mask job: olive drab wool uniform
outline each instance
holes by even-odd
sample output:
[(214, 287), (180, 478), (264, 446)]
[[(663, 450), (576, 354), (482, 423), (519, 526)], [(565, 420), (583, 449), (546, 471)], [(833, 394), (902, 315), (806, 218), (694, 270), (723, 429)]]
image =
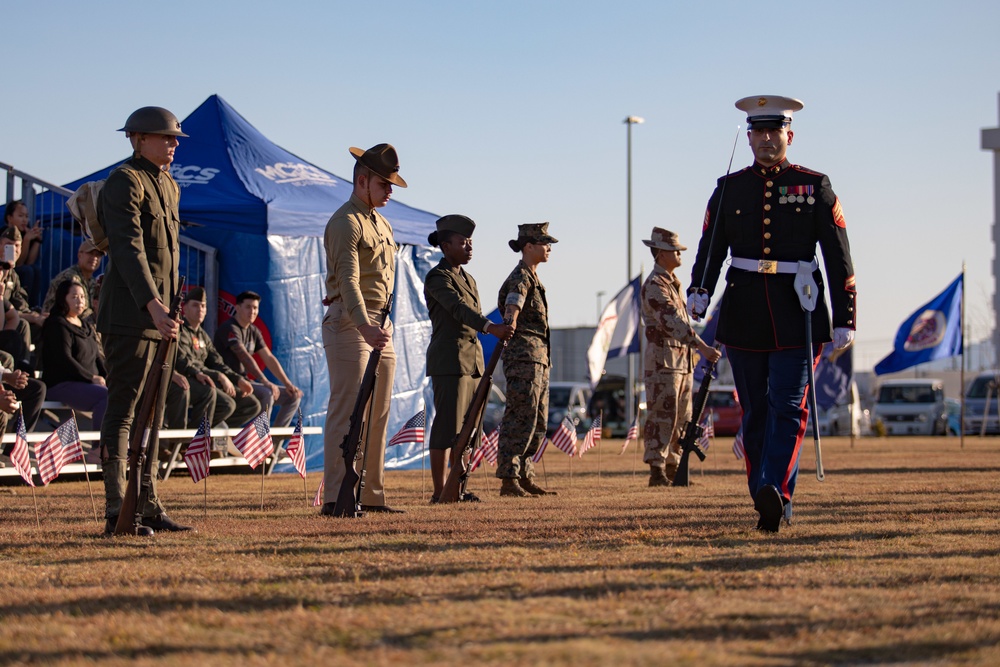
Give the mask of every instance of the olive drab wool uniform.
[[(129, 434), (148, 371), (152, 363), (157, 342), (162, 339), (145, 305), (156, 298), (168, 307), (177, 289), (179, 246), (179, 189), (171, 175), (143, 157), (137, 155), (110, 173), (99, 195), (98, 206), (109, 244), (108, 253), (110, 260), (105, 274), (97, 317), (97, 329), (102, 335), (107, 367), (108, 406), (102, 425), (101, 441), (106, 498), (106, 517), (118, 516), (124, 491)], [(162, 420), (164, 403), (173, 365), (172, 353), (164, 370), (154, 418), (158, 425)], [(151, 517), (164, 512), (156, 492), (155, 474), (152, 487), (143, 505), (137, 508), (144, 516)], [(148, 455), (157, 460), (158, 438), (154, 436), (148, 446)]]
[(679, 279), (655, 263), (653, 270), (642, 286), (640, 296), (646, 346), (644, 353), (644, 380), (649, 401), (644, 431), (645, 447), (644, 462), (673, 471), (679, 464), (681, 453), (678, 443), (683, 434), (684, 425), (691, 419), (692, 376), (694, 367), (694, 351), (700, 340), (691, 325)]
[(453, 267), (443, 258), (425, 277), (424, 293), (432, 326), (432, 335), (427, 352), (427, 376), (432, 378), (435, 410), (428, 446), (432, 449), (449, 449), (461, 428), (465, 411), (471, 403), (477, 383), (484, 370), (483, 351), (477, 335), (490, 323), (482, 314), (478, 288), (472, 276), (461, 267)]
[[(324, 503), (335, 503), (346, 470), (341, 445), (350, 428), (350, 419), (372, 348), (364, 340), (357, 326), (369, 324), (377, 326), (381, 323), (381, 311), (394, 288), (396, 246), (390, 224), (382, 215), (352, 194), (349, 200), (334, 213), (326, 227), (324, 239), (327, 261), (326, 289), (328, 306), (322, 328), (331, 388), (324, 434)], [(382, 351), (372, 402), (374, 406), (368, 432), (365, 483), (361, 499), (362, 506), (384, 506), (384, 453), (396, 359), (391, 339)], [(388, 319), (384, 328), (391, 334), (393, 325)]]
[(498, 307), (503, 314), (509, 302), (520, 306), (515, 332), (502, 354), (503, 370), (507, 383), (507, 401), (499, 435), (497, 469), (496, 476), (502, 479), (515, 478), (530, 478), (534, 476), (532, 458), (545, 438), (548, 418), (548, 394), (551, 359), (550, 352), (550, 336), (545, 289), (537, 276), (522, 260), (504, 282), (498, 294)]
[(707, 207), (701, 241), (692, 271), (692, 285), (696, 285), (706, 269), (704, 287), (712, 294), (727, 255), (731, 252), (733, 264), (726, 273), (716, 339), (726, 345), (743, 411), (743, 441), (747, 456), (748, 484), (752, 498), (764, 486), (775, 486), (787, 504), (791, 499), (797, 478), (799, 455), (807, 420), (806, 394), (808, 363), (816, 363), (823, 343), (831, 341), (831, 317), (827, 307), (822, 273), (817, 264), (812, 274), (818, 288), (818, 300), (811, 317), (815, 360), (806, 360), (805, 316), (794, 287), (795, 272), (785, 273), (770, 262), (791, 263), (815, 261), (817, 242), (821, 249), (829, 284), (833, 327), (856, 328), (855, 281), (843, 209), (826, 175), (785, 161), (768, 168), (758, 163), (720, 179)]

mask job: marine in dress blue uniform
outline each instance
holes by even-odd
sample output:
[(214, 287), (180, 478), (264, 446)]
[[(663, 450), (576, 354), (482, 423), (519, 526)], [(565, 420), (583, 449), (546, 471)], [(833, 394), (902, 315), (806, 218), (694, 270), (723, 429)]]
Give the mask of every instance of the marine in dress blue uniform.
[[(728, 253), (733, 258), (726, 275), (716, 339), (726, 345), (743, 414), (742, 423), (749, 491), (761, 516), (757, 528), (777, 533), (782, 516), (789, 521), (807, 415), (808, 363), (817, 363), (823, 344), (833, 341), (838, 350), (852, 343), (856, 321), (855, 279), (843, 209), (826, 175), (789, 162), (785, 155), (793, 138), (792, 113), (804, 107), (799, 100), (777, 96), (753, 96), (737, 101), (737, 108), (747, 112), (748, 139), (756, 161), (749, 167), (720, 179), (706, 209), (703, 232), (693, 270), (688, 307), (694, 317), (704, 316)], [(810, 263), (818, 297), (811, 318), (814, 359), (807, 358), (805, 313), (793, 284), (801, 262)], [(816, 257), (816, 245), (820, 247), (828, 279), (832, 320), (826, 300), (823, 278)]]

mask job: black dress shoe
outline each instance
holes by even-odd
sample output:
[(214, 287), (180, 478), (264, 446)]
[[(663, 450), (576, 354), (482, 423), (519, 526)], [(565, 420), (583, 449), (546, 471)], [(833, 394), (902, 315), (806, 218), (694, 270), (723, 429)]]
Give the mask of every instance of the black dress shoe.
[(365, 512), (378, 513), (406, 513), (402, 510), (392, 508), (386, 505), (376, 506), (378, 505), (361, 505), (361, 510)]
[[(106, 518), (106, 522), (103, 535), (110, 536), (114, 535), (118, 519), (119, 518), (116, 516)], [(154, 535), (154, 531), (152, 528), (142, 525), (134, 528), (134, 536), (149, 537)]]
[(472, 492), (466, 492), (459, 497), (459, 502), (481, 502), (481, 499)]
[(760, 519), (758, 523), (758, 529), (767, 532), (778, 533), (784, 510), (782, 496), (774, 485), (767, 485), (758, 490), (755, 500), (755, 507), (760, 514)]
[(155, 531), (178, 532), (188, 531), (197, 532), (192, 526), (186, 526), (179, 524), (174, 521), (164, 513), (150, 517), (144, 517), (142, 520), (142, 525), (150, 528)]

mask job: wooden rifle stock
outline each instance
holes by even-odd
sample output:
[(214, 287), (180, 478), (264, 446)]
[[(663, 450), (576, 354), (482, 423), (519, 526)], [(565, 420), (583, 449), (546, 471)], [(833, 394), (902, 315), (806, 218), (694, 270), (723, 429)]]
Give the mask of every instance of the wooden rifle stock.
[(492, 378), (499, 360), (506, 345), (506, 341), (498, 341), (493, 351), (478, 385), (472, 401), (464, 415), (462, 428), (456, 438), (452, 448), (450, 471), (438, 501), (440, 503), (450, 503), (459, 501), (460, 492), (469, 473), (463, 455), (468, 448), (474, 450), (477, 443), (472, 441), (472, 437), (481, 423), (492, 385)]
[(689, 486), (689, 458), (693, 451), (703, 462), (706, 456), (697, 443), (699, 438), (704, 434), (704, 427), (700, 424), (706, 405), (716, 363), (708, 361), (699, 390), (693, 402), (691, 419), (685, 426), (685, 432), (679, 443), (682, 450), (681, 459), (674, 477), (673, 486)]
[[(132, 424), (129, 439), (129, 474), (126, 488), (114, 531), (114, 535), (136, 535), (142, 521), (140, 499), (144, 492), (148, 495), (151, 482), (151, 467), (157, 463), (148, 453), (147, 446), (149, 438), (159, 427), (154, 421), (162, 377), (173, 340), (161, 338), (157, 343), (153, 362), (147, 374), (139, 410)], [(177, 291), (170, 305), (170, 317), (175, 320), (180, 320), (182, 292), (186, 277), (180, 276)]]
[[(338, 517), (361, 517), (360, 503), (364, 470), (359, 474), (355, 469), (355, 461), (358, 455), (358, 451), (366, 432), (364, 414), (365, 409), (372, 399), (376, 384), (382, 351), (373, 347), (364, 373), (357, 398), (350, 419), (350, 427), (341, 444), (345, 463), (345, 473), (338, 493), (333, 516)], [(384, 329), (390, 313), (393, 297), (391, 294), (381, 312), (382, 316), (380, 327)]]

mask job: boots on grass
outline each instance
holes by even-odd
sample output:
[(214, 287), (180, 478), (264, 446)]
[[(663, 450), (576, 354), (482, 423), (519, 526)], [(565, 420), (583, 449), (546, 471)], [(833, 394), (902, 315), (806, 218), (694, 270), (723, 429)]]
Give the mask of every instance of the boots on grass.
[(534, 483), (533, 479), (525, 477), (520, 479), (520, 484), (521, 488), (530, 494), (535, 496), (552, 495), (557, 495), (557, 492), (548, 490), (541, 487)]
[(668, 477), (664, 468), (653, 464), (650, 464), (650, 476), (648, 486), (652, 487), (671, 486), (671, 481)]
[(502, 497), (533, 497), (532, 495), (523, 489), (516, 478), (507, 478), (502, 480), (501, 488), (499, 495)]

